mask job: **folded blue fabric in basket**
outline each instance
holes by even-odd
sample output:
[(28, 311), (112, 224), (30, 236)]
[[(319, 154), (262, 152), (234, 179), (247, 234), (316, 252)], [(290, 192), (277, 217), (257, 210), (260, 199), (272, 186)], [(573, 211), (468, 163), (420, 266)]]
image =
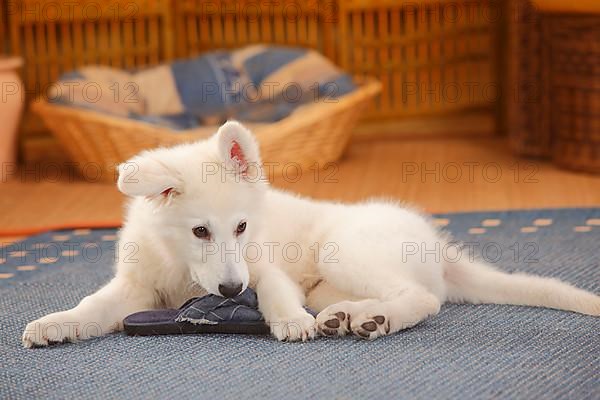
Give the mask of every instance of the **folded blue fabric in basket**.
[(58, 103), (87, 108), (114, 115), (140, 120), (174, 129), (187, 129), (207, 124), (216, 125), (230, 118), (248, 122), (275, 122), (288, 116), (301, 105), (338, 98), (352, 91), (356, 88), (351, 78), (323, 56), (312, 50), (292, 47), (253, 45), (231, 51), (221, 50), (207, 53), (201, 56), (135, 71), (129, 71), (103, 66), (89, 66), (62, 76), (48, 93), (49, 101)]

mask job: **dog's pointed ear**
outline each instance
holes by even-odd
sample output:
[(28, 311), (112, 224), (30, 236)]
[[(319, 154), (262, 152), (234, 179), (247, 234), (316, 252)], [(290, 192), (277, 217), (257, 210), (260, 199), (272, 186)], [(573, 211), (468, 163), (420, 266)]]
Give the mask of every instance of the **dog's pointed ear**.
[(259, 146), (254, 136), (250, 131), (237, 121), (228, 121), (220, 127), (217, 133), (219, 152), (221, 158), (225, 163), (227, 169), (233, 169), (243, 176), (247, 176), (249, 174), (253, 174), (260, 170), (260, 163)]
[(181, 182), (174, 170), (170, 168), (151, 152), (147, 152), (134, 157), (118, 166), (119, 177), (117, 183), (118, 189), (123, 193), (130, 196), (142, 196), (150, 198), (162, 197), (168, 199), (177, 194), (182, 192), (182, 187)]

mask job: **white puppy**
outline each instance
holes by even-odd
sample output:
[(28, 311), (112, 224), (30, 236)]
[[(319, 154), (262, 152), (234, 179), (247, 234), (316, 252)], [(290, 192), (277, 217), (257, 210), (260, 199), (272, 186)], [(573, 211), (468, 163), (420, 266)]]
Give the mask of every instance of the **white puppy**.
[[(439, 253), (450, 242), (423, 215), (391, 203), (373, 202), (350, 205), (311, 200), (270, 188), (263, 180), (257, 143), (251, 133), (238, 123), (228, 122), (210, 139), (196, 143), (145, 151), (120, 167), (119, 190), (132, 197), (119, 241), (116, 275), (106, 286), (84, 299), (73, 309), (48, 315), (28, 324), (22, 339), (26, 347), (97, 336), (122, 329), (122, 321), (129, 313), (160, 307), (178, 307), (189, 297), (207, 292), (233, 297), (250, 285), (256, 289), (261, 310), (275, 337), (280, 340), (305, 340), (314, 336), (317, 331), (330, 336), (350, 333), (371, 339), (407, 328), (437, 313), (444, 302), (496, 303), (547, 307), (600, 316), (600, 297), (557, 280), (520, 274), (506, 274), (464, 255), (449, 261)], [(320, 312), (316, 320), (303, 309), (304, 304)]]

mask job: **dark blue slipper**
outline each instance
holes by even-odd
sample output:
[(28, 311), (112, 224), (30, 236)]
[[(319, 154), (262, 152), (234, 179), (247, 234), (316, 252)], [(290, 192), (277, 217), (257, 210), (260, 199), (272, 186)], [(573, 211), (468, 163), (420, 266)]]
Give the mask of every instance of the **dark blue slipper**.
[(270, 330), (258, 308), (257, 294), (251, 289), (246, 289), (243, 293), (233, 298), (225, 298), (214, 295), (192, 298), (187, 301), (178, 309), (166, 309), (143, 311), (132, 314), (124, 319), (124, 330), (129, 335), (138, 335), (142, 336), (151, 335), (180, 334), (214, 333), (237, 334), (268, 334)]

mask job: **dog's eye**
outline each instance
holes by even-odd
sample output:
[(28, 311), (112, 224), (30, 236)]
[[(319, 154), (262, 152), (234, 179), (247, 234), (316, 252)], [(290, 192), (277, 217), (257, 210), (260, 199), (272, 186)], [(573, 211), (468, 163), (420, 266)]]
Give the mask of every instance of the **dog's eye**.
[(210, 237), (210, 233), (208, 229), (204, 226), (197, 226), (192, 229), (194, 235), (199, 238), (204, 239), (209, 239)]
[(240, 222), (236, 230), (237, 235), (239, 235), (243, 233), (245, 231), (246, 227), (246, 222)]

